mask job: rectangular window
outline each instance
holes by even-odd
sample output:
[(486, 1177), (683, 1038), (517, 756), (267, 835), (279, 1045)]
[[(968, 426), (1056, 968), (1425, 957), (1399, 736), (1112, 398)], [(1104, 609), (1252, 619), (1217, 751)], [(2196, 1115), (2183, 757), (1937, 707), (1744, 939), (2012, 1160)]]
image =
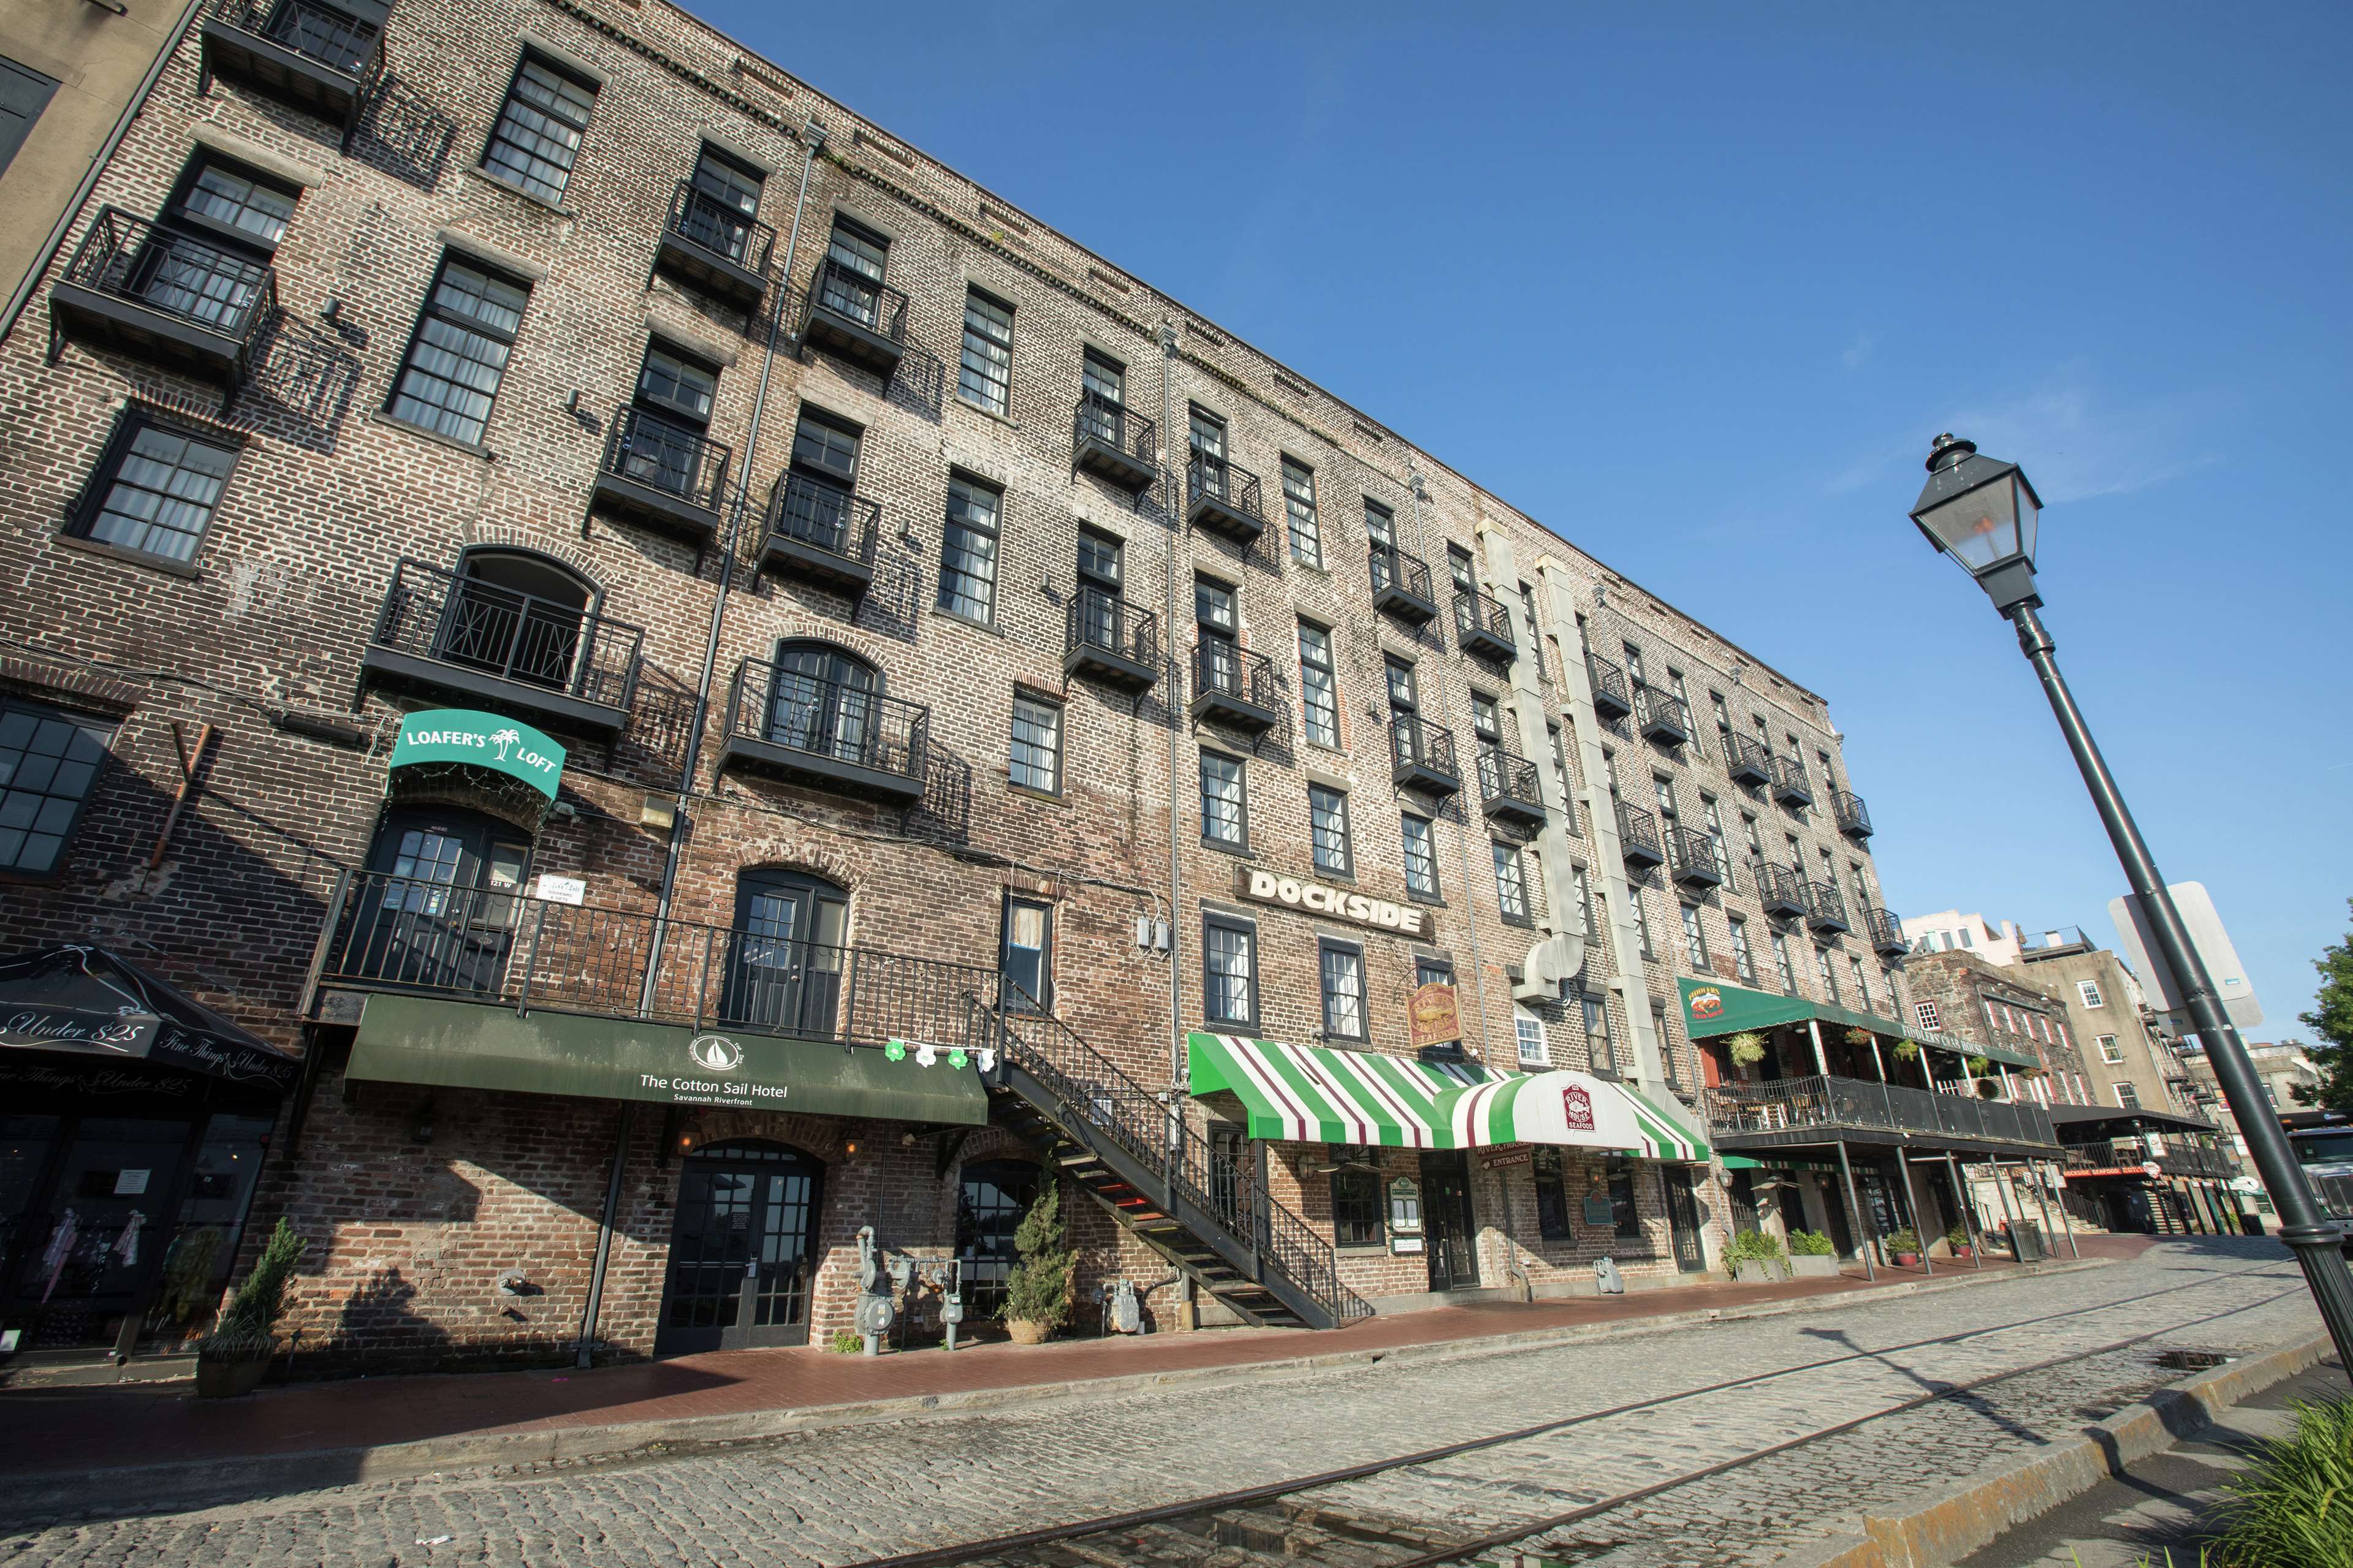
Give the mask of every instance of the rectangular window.
[(1396, 547), (1393, 511), (1388, 507), (1366, 496), (1364, 500), (1365, 521), (1369, 543), (1376, 550), (1390, 550)]
[(1572, 890), (1577, 906), (1583, 934), (1588, 942), (1598, 942), (1604, 923), (1593, 900), (1588, 872), (1585, 866), (1573, 864), (1571, 869)]
[(1226, 442), (1226, 422), (1197, 405), (1188, 405), (1188, 448), (1191, 481), (1200, 493), (1219, 500), (1227, 500), (1229, 488), (1229, 464)]
[(1656, 961), (1657, 950), (1647, 917), (1647, 909), (1641, 888), (1629, 884), (1630, 900), (1637, 927), (1641, 956), (1646, 961)]
[(1757, 983), (1757, 973), (1745, 921), (1737, 917), (1729, 917), (1728, 923), (1736, 976), (1745, 985), (1755, 986)]
[(1650, 1011), (1665, 1082), (1672, 1089), (1680, 1092), (1683, 1082), (1679, 1062), (1679, 1050), (1670, 1031), (1666, 1007), (1663, 1002), (1652, 997), (1650, 1003)]
[(1618, 1068), (1606, 998), (1599, 994), (1588, 992), (1579, 996), (1580, 1010), (1588, 1038), (1588, 1060), (1594, 1070), (1615, 1072)]
[(1521, 851), (1517, 847), (1493, 841), (1491, 845), (1501, 915), (1508, 922), (1527, 923), (1530, 919), (1525, 892)]
[(1092, 347), (1082, 348), (1082, 390), (1103, 413), (1110, 415), (1124, 408), (1124, 366)]
[(1936, 1032), (1941, 1030), (1941, 1020), (1937, 1004), (1933, 1001), (1923, 1000), (1915, 1004), (1915, 1016), (1921, 1028), (1926, 1031)]
[(1255, 929), (1249, 924), (1228, 917), (1204, 916), (1204, 1011), (1207, 1021), (1245, 1026), (1255, 1026), (1257, 994), (1255, 963)]
[(1683, 926), (1687, 963), (1695, 975), (1708, 973), (1708, 961), (1699, 909), (1690, 903), (1679, 903)]
[(2129, 1110), (2137, 1110), (2139, 1106), (2136, 1086), (2129, 1082), (2119, 1081), (2113, 1086), (2119, 1107)]
[(1313, 860), (1316, 869), (1344, 877), (1353, 876), (1353, 862), (1347, 815), (1347, 798), (1344, 792), (1318, 784), (1311, 784), (1308, 791)]
[(1203, 836), (1208, 842), (1240, 847), (1247, 845), (1243, 762), (1205, 751), (1201, 754), (1201, 784)]
[(1446, 548), (1450, 576), (1453, 586), (1458, 593), (1467, 594), (1474, 590), (1475, 581), (1472, 560), (1469, 552), (1458, 544), (1449, 543)]
[(685, 423), (699, 431), (708, 427), (715, 394), (718, 372), (711, 366), (670, 349), (659, 340), (649, 341), (638, 380), (635, 400), (638, 405), (670, 420)]
[(275, 251), (297, 208), (300, 193), (210, 155), (201, 155), (177, 205), (181, 217), (200, 227), (216, 227), (237, 239)]
[(447, 253), (428, 292), (386, 410), (389, 416), (465, 445), (480, 445), (529, 296), (529, 288)]
[(1470, 694), (1473, 734), (1480, 742), (1491, 745), (1500, 745), (1502, 733), (1498, 707), (1495, 698), (1474, 689)]
[(1539, 1070), (1547, 1069), (1551, 1065), (1546, 1029), (1542, 1019), (1525, 1006), (1514, 1006), (1514, 1023), (1517, 1059), (1520, 1066)]
[(1563, 1153), (1559, 1148), (1538, 1147), (1534, 1151), (1532, 1167), (1541, 1238), (1551, 1241), (1569, 1241), (1575, 1239)]
[(1320, 528), (1316, 509), (1313, 470), (1285, 457), (1281, 463), (1281, 476), (1284, 500), (1292, 558), (1314, 567), (1322, 567)]
[(1084, 584), (1117, 597), (1122, 592), (1124, 577), (1124, 543), (1119, 538), (1083, 527), (1079, 533), (1076, 568), (1079, 580)]
[(2125, 1059), (2125, 1055), (2117, 1036), (2113, 1035), (2096, 1036), (2096, 1043), (2102, 1061), (2111, 1065), (2121, 1064)]
[(5, 171), (58, 86), (58, 80), (11, 60), (0, 58), (0, 172)]
[(2084, 1006), (2090, 1010), (2105, 1007), (2105, 1000), (2097, 985), (2094, 981), (2086, 979), (2078, 982), (2078, 987)]
[(1644, 1235), (1635, 1197), (1634, 1166), (1630, 1161), (1620, 1157), (1612, 1157), (1607, 1166), (1608, 1181), (1614, 1218), (1614, 1234), (1620, 1238), (1640, 1239)]
[(1060, 726), (1062, 710), (1059, 704), (1023, 693), (1017, 693), (1012, 704), (1010, 777), (1014, 784), (1048, 793), (1060, 793)]
[(1424, 955), (1416, 955), (1416, 986), (1433, 984), (1453, 984), (1453, 973), (1450, 960)]
[(55, 869), (108, 753), (106, 741), (113, 726), (100, 721), (12, 699), (0, 699), (0, 872), (43, 877)]
[(961, 398), (987, 411), (1002, 416), (1008, 411), (1013, 308), (968, 287), (965, 313), (958, 393)]
[(482, 159), (486, 171), (554, 205), (564, 194), (595, 100), (596, 89), (533, 55), (526, 54), (520, 63)]
[(1862, 1011), (1869, 1012), (1873, 1005), (1868, 986), (1865, 968), (1860, 960), (1850, 955), (1848, 960), (1859, 1005)]
[(184, 564), (193, 561), (238, 454), (238, 447), (164, 424), (134, 409), (123, 416), (74, 517), (72, 531), (78, 536), (129, 552)]
[(1824, 998), (1834, 1005), (1842, 1005), (1828, 948), (1816, 947), (1818, 978), (1822, 989)]
[(1051, 1011), (1051, 906), (1034, 900), (1008, 898), (1004, 906), (1001, 972), (1008, 984), (1006, 1004), (1015, 1011), (1045, 1013)]
[(1362, 1042), (1367, 1037), (1364, 1005), (1363, 953), (1354, 943), (1341, 943), (1325, 939), (1319, 945), (1324, 1034), (1328, 1038)]
[(1574, 835), (1577, 831), (1563, 735), (1559, 725), (1548, 724), (1547, 732), (1554, 782), (1559, 807), (1565, 815), (1568, 830)]
[(1336, 749), (1340, 746), (1339, 709), (1329, 631), (1303, 621), (1299, 626), (1299, 639), (1303, 706), (1307, 739), (1312, 742)]
[(1377, 1171), (1350, 1167), (1332, 1173), (1331, 1184), (1335, 1244), (1342, 1247), (1379, 1247), (1385, 1237), (1382, 1183)]
[(1001, 498), (994, 489), (951, 475), (943, 543), (943, 555), (937, 603), (941, 610), (986, 625), (992, 623)]
[(1778, 987), (1785, 994), (1795, 995), (1798, 989), (1790, 953), (1786, 937), (1778, 931), (1769, 934)]
[(1430, 820), (1407, 814), (1401, 817), (1405, 874), (1409, 892), (1418, 898), (1434, 900), (1440, 896), (1434, 845), (1434, 829)]

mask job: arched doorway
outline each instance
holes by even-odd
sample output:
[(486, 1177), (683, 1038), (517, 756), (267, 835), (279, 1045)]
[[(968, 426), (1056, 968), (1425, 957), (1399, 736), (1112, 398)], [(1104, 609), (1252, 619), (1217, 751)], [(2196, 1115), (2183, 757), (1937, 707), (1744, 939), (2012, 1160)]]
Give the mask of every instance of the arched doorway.
[(1033, 1162), (1017, 1160), (989, 1160), (965, 1163), (960, 1173), (956, 1219), (956, 1250), (962, 1295), (967, 1321), (996, 1318), (1005, 1304), (1008, 1277), (1015, 1258), (1013, 1233), (1039, 1196), (1040, 1167)]
[(372, 844), (365, 884), (353, 915), (356, 924), (343, 963), (348, 973), (367, 979), (428, 989), (496, 993), (501, 988), (516, 912), (516, 897), (523, 889), (532, 847), (528, 833), (481, 812), (448, 805), (419, 804), (387, 807)]
[(754, 870), (742, 874), (722, 1010), (725, 1021), (804, 1037), (828, 1038), (834, 1036), (845, 952), (848, 892), (837, 884), (806, 873), (780, 870)]
[(554, 690), (570, 689), (581, 663), (583, 627), (598, 597), (594, 584), (565, 564), (533, 552), (509, 549), (476, 549), (464, 553), (436, 640), (440, 658)]
[(787, 643), (778, 647), (771, 691), (766, 739), (793, 749), (871, 766), (881, 737), (876, 721), (882, 681), (874, 666), (829, 643)]
[(739, 1139), (697, 1150), (683, 1160), (655, 1350), (663, 1354), (807, 1342), (813, 1279), (818, 1261), (816, 1233), (822, 1205), (823, 1163), (780, 1142)]

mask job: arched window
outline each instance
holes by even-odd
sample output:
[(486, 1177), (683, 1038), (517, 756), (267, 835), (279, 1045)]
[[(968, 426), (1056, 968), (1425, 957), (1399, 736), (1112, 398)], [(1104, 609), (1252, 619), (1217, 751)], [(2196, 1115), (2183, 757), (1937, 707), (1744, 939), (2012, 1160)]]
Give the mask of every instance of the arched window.
[(832, 644), (786, 641), (779, 644), (771, 687), (766, 738), (776, 743), (848, 762), (866, 763), (880, 740), (878, 702), (883, 689), (882, 676), (871, 663)]
[(594, 584), (565, 563), (531, 551), (484, 547), (466, 552), (459, 562), (459, 581), (451, 589), (437, 639), (437, 654), (442, 658), (561, 691), (573, 686), (579, 665), (584, 618), (593, 610), (599, 595)]
[(722, 1016), (730, 1022), (811, 1038), (831, 1038), (837, 1032), (841, 974), (844, 968), (848, 892), (830, 881), (803, 873), (783, 870), (748, 870), (741, 876)]

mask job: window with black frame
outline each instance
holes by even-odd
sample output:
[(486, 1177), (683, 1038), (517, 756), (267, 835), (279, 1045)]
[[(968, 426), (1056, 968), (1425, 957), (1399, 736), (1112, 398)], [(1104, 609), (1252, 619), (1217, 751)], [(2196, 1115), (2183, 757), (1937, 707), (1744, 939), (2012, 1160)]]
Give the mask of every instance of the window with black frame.
[(1386, 1238), (1382, 1177), (1377, 1170), (1345, 1165), (1333, 1172), (1330, 1177), (1335, 1245), (1345, 1247), (1381, 1246)]
[(1548, 1241), (1570, 1241), (1575, 1239), (1563, 1152), (1558, 1148), (1538, 1147), (1534, 1152), (1532, 1164), (1540, 1237)]
[(1245, 784), (1245, 764), (1242, 760), (1203, 750), (1200, 764), (1202, 835), (1207, 843), (1238, 849), (1248, 845)]
[(1645, 1234), (1636, 1199), (1634, 1166), (1631, 1161), (1621, 1157), (1610, 1157), (1607, 1166), (1607, 1182), (1613, 1215), (1614, 1235), (1621, 1238), (1644, 1239)]
[(885, 277), (889, 242), (883, 236), (844, 216), (835, 216), (818, 295), (820, 306), (876, 331), (881, 327), (881, 289)]
[(1368, 1038), (1365, 1005), (1364, 953), (1360, 945), (1327, 938), (1319, 940), (1319, 962), (1324, 1033), (1325, 1038), (1359, 1043)]
[(56, 870), (108, 756), (108, 742), (115, 727), (112, 722), (13, 698), (0, 697), (0, 873), (45, 878)]
[(1196, 484), (1201, 493), (1223, 500), (1229, 494), (1226, 421), (1197, 406), (1188, 407), (1188, 450), (1196, 465)]
[(1347, 795), (1344, 791), (1320, 784), (1311, 784), (1308, 791), (1313, 862), (1317, 869), (1340, 877), (1353, 877), (1353, 851), (1348, 820)]
[(863, 430), (828, 412), (804, 404), (798, 415), (790, 454), (785, 497), (775, 521), (778, 532), (838, 555), (856, 554), (861, 542), (851, 535), (855, 509), (852, 489), (859, 471)]
[(594, 105), (596, 84), (529, 50), (520, 60), (501, 112), (481, 158), (484, 171), (553, 205), (564, 195)]
[(986, 626), (992, 624), (1002, 494), (991, 487), (951, 474), (944, 531), (937, 607), (944, 612)]
[(1401, 816), (1404, 869), (1409, 894), (1419, 900), (1434, 900), (1440, 897), (1433, 825), (1430, 820), (1409, 814)]
[(708, 428), (715, 397), (717, 369), (657, 340), (649, 341), (641, 367), (625, 437), (617, 451), (617, 470), (625, 477), (672, 495), (693, 496), (699, 492)]
[(1082, 641), (1088, 646), (1125, 653), (1130, 649), (1130, 637), (1124, 604), (1124, 542), (1116, 537), (1092, 528), (1082, 527), (1078, 534), (1076, 569)]
[(168, 223), (131, 262), (131, 272), (121, 288), (161, 310), (224, 332), (242, 332), (263, 299), (268, 267), (297, 209), (301, 187), (209, 151), (201, 151), (189, 161), (164, 211)]
[(1092, 347), (1082, 348), (1082, 387), (1085, 434), (1123, 451), (1128, 450), (1124, 395), (1125, 366)]
[(711, 252), (740, 265), (758, 259), (752, 253), (752, 237), (764, 190), (765, 175), (749, 164), (706, 142), (702, 146), (690, 181), (691, 195), (679, 225), (683, 237)]
[(1293, 559), (1313, 567), (1322, 567), (1323, 558), (1313, 469), (1287, 457), (1281, 459), (1281, 479), (1284, 498), (1291, 553)]
[(1051, 964), (1052, 907), (1041, 900), (1008, 897), (1004, 904), (1001, 973), (1007, 984), (1004, 1004), (1014, 1011), (1050, 1013), (1053, 1005)]
[(1004, 1308), (1010, 1271), (1018, 1258), (1012, 1237), (1039, 1194), (1041, 1167), (1027, 1161), (994, 1160), (965, 1163), (959, 1173), (956, 1232), (958, 1280), (968, 1321), (992, 1321)]
[(1062, 708), (1059, 702), (1028, 692), (1016, 692), (1012, 702), (1009, 768), (1009, 781), (1017, 786), (1050, 795), (1060, 793)]
[(468, 446), (480, 445), (529, 299), (529, 287), (454, 252), (448, 252), (431, 285), (386, 407), (388, 417)]
[(122, 416), (71, 518), (68, 530), (75, 536), (128, 554), (184, 567), (192, 564), (241, 450), (241, 444), (185, 426), (136, 405)]
[(965, 402), (1001, 416), (1008, 412), (1013, 319), (1013, 306), (976, 288), (967, 288), (959, 370), (958, 394)]
[(1302, 620), (1299, 626), (1302, 705), (1306, 736), (1311, 742), (1334, 749), (1340, 748), (1339, 705), (1330, 635), (1325, 627)]
[(1203, 957), (1204, 1016), (1207, 1022), (1247, 1028), (1256, 1026), (1258, 996), (1255, 955), (1255, 927), (1248, 921), (1212, 913), (1204, 916)]

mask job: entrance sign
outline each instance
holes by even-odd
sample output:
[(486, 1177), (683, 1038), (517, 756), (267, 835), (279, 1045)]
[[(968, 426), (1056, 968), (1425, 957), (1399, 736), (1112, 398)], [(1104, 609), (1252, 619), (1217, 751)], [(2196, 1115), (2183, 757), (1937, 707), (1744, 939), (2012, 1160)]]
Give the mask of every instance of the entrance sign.
[(552, 801), (556, 798), (566, 750), (537, 729), (501, 715), (474, 710), (430, 710), (409, 714), (403, 720), (389, 766), (394, 769), (422, 763), (461, 763), (501, 773), (528, 784)]
[(1416, 1051), (1440, 1045), (1460, 1043), (1462, 1037), (1457, 988), (1450, 983), (1433, 982), (1417, 987), (1409, 999), (1409, 1046)]
[(1299, 909), (1358, 925), (1419, 939), (1430, 935), (1430, 911), (1413, 905), (1401, 905), (1322, 883), (1239, 865), (1234, 874), (1234, 896), (1258, 902)]

